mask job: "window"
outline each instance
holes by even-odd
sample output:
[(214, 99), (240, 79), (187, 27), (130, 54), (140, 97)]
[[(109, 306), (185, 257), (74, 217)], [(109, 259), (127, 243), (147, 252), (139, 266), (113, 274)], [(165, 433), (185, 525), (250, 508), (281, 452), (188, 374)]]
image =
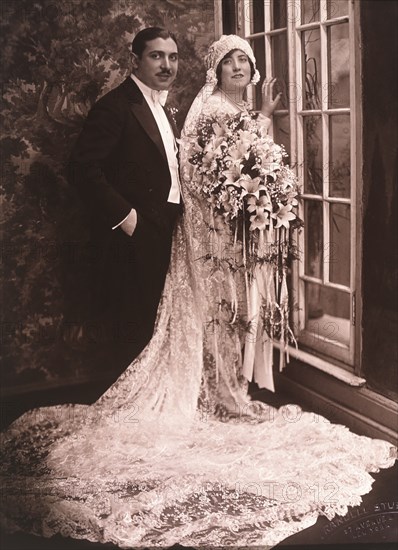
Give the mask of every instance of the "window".
[[(274, 92), (283, 91), (283, 99), (274, 115), (272, 132), (276, 142), (284, 144), (289, 156), (289, 162), (297, 171), (302, 186), (301, 216), (304, 220), (305, 226), (299, 237), (301, 260), (294, 266), (293, 295), (298, 308), (294, 315), (294, 324), (300, 347), (305, 351), (353, 372), (358, 341), (357, 333), (359, 325), (355, 305), (355, 298), (359, 290), (360, 264), (357, 260), (358, 236), (356, 209), (359, 193), (359, 188), (356, 176), (360, 150), (356, 125), (357, 94), (354, 68), (356, 61), (356, 45), (355, 24), (357, 18), (355, 2), (344, 0), (239, 0), (235, 21), (236, 32), (249, 40), (253, 48), (261, 75), (279, 79)], [(249, 95), (254, 107), (260, 107), (261, 86), (257, 86)]]
[(356, 102), (350, 95), (350, 33), (347, 1), (331, 2), (307, 0), (300, 3), (301, 10), (295, 22), (295, 52), (297, 56), (296, 75), (297, 91), (301, 91), (296, 99), (297, 111), (297, 161), (298, 171), (303, 187), (303, 198), (302, 213), (306, 224), (301, 238), (300, 247), (304, 252), (304, 261), (298, 265), (298, 290), (301, 307), (298, 320), (301, 331), (300, 340), (309, 347), (321, 353), (341, 360), (348, 365), (354, 364), (355, 320), (355, 239), (355, 172), (352, 168), (352, 160), (353, 125), (351, 119), (350, 105)]

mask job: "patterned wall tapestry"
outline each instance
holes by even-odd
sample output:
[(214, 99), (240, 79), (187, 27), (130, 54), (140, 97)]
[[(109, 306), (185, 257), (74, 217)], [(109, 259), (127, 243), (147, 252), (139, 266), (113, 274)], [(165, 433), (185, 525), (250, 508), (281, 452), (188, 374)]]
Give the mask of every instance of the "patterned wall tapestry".
[(43, 1), (20, 0), (2, 2), (1, 33), (2, 76), (1, 142), (2, 190), (2, 303), (3, 385), (38, 384), (98, 376), (101, 368), (111, 368), (96, 362), (91, 353), (96, 339), (95, 331), (84, 325), (87, 290), (90, 284), (90, 264), (92, 260), (82, 206), (65, 179), (65, 167), (73, 144), (90, 107), (97, 98), (116, 85), (129, 73), (130, 59), (128, 47), (134, 34), (143, 27), (155, 25), (165, 26), (177, 34), (181, 59), (178, 76), (169, 100), (170, 105), (178, 108), (177, 121), (181, 124), (191, 102), (204, 80), (203, 56), (209, 43), (214, 39), (213, 0), (198, 2), (194, 0), (71, 0)]

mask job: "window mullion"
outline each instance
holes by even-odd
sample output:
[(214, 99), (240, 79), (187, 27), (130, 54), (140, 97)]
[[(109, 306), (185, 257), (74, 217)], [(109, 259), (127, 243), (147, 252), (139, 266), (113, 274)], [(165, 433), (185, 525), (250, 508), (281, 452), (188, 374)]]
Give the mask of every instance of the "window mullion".
[[(302, 100), (305, 91), (302, 87), (302, 60), (301, 37), (300, 31), (296, 30), (296, 22), (300, 21), (301, 13), (301, 7), (299, 3), (285, 1), (287, 2), (288, 48), (289, 78), (291, 83), (289, 92), (291, 113), (290, 118), (290, 130), (292, 134), (291, 147), (291, 164), (295, 166), (297, 175), (300, 182), (304, 182), (304, 154), (303, 131), (303, 117), (299, 114), (302, 110), (303, 101)], [(303, 278), (305, 271), (303, 256), (293, 263), (295, 287), (297, 290), (297, 300), (300, 306), (293, 314), (294, 321), (294, 325), (299, 333), (305, 328), (306, 306), (304, 298), (305, 294), (305, 282)], [(299, 232), (297, 236), (298, 246), (302, 256), (304, 255), (305, 247), (305, 235), (306, 227), (304, 230)], [(304, 201), (300, 201), (298, 208), (300, 218), (304, 220)]]
[[(252, 7), (251, 0), (238, 0), (239, 4), (238, 9), (240, 16), (240, 21), (238, 27), (238, 34), (242, 35), (245, 37), (249, 36), (251, 32), (251, 22), (252, 16), (251, 9)], [(241, 20), (243, 20), (243, 29), (241, 28), (242, 26)]]
[(328, 17), (327, 10), (327, 0), (320, 0), (320, 22), (322, 23), (326, 21), (327, 21)]
[(351, 135), (351, 248), (351, 285), (353, 296), (351, 303), (351, 320), (354, 320), (353, 313), (354, 301), (355, 299), (355, 327), (351, 321), (351, 337), (353, 344), (350, 351), (356, 374), (361, 372), (361, 315), (361, 254), (362, 234), (358, 222), (360, 218), (359, 199), (362, 195), (362, 179), (357, 175), (361, 173), (362, 153), (361, 110), (356, 98), (360, 96), (359, 90), (361, 83), (360, 77), (361, 73), (360, 48), (359, 39), (360, 35), (359, 16), (359, 8), (358, 3), (351, 0), (349, 4), (349, 47), (351, 52), (349, 66), (351, 83), (350, 88), (350, 113)]
[(266, 14), (266, 10), (264, 10), (264, 14), (265, 18), (264, 24), (265, 58), (266, 78), (270, 78), (273, 74), (272, 60), (271, 41), (270, 31), (271, 29), (271, 4), (268, 4), (268, 16), (267, 18)]
[(215, 34), (215, 38), (216, 38), (220, 37), (223, 33), (223, 17), (222, 0), (214, 0), (214, 16)]
[[(287, 31), (288, 73), (289, 90), (288, 91), (290, 102), (289, 100), (290, 121), (289, 119), (291, 139), (290, 154), (290, 163), (292, 167), (297, 167), (297, 129), (298, 119), (297, 115), (299, 107), (298, 102), (298, 89), (296, 77), (296, 62), (297, 52), (296, 33), (293, 19), (288, 12)], [(293, 83), (296, 82), (296, 86), (292, 87), (290, 83)], [(290, 5), (288, 4), (288, 9), (291, 9)]]
[(327, 11), (326, 0), (321, 0), (320, 5), (320, 32), (321, 76), (321, 101), (322, 135), (322, 164), (323, 186), (323, 259), (323, 284), (329, 282), (330, 278), (330, 249), (331, 245), (330, 238), (330, 206), (327, 200), (329, 196), (329, 174), (330, 170), (329, 161), (329, 120), (327, 112), (328, 102), (328, 58), (327, 29), (323, 23), (327, 17)]

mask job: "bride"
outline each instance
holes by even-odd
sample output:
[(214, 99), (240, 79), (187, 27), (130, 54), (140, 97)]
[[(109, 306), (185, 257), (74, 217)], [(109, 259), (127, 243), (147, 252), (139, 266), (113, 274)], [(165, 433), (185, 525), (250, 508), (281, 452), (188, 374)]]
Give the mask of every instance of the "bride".
[[(253, 237), (255, 232), (244, 226), (245, 217), (235, 216), (241, 225), (220, 214), (222, 206), (202, 194), (209, 186), (215, 153), (204, 145), (205, 128), (221, 137), (219, 153), (226, 151), (221, 133), (233, 127), (236, 136), (251, 140), (250, 130), (272, 148), (272, 141), (266, 135), (270, 115), (278, 100), (266, 102), (260, 115), (249, 112), (242, 95), (247, 85), (258, 80), (255, 57), (247, 41), (230, 34), (213, 43), (206, 58), (207, 78), (186, 119), (181, 144), (181, 169), (185, 214), (175, 231), (171, 263), (151, 342), (105, 394), (92, 405), (63, 405), (32, 410), (17, 419), (2, 436), (3, 492), (5, 496), (1, 519), (7, 531), (21, 530), (48, 537), (57, 534), (100, 542), (110, 542), (124, 548), (181, 545), (219, 547), (274, 544), (314, 523), (321, 513), (330, 519), (362, 501), (360, 496), (370, 491), (373, 479), (368, 473), (394, 465), (395, 448), (389, 443), (352, 434), (347, 428), (293, 405), (276, 409), (247, 397), (247, 379), (254, 377), (261, 386), (272, 388), (272, 334), (280, 339), (289, 332), (286, 319), (283, 331), (260, 321), (264, 301), (273, 315), (278, 309), (282, 320), (286, 299), (283, 262), (273, 263), (265, 256), (254, 268), (245, 263), (255, 249), (258, 258), (265, 242)], [(258, 210), (261, 195), (251, 187), (248, 200), (251, 227), (275, 240), (270, 231), (282, 223), (269, 213), (267, 229), (257, 224)], [(247, 338), (253, 316), (257, 318), (255, 338)], [(265, 96), (272, 95), (272, 84), (266, 83)], [(232, 160), (226, 168), (233, 170)]]

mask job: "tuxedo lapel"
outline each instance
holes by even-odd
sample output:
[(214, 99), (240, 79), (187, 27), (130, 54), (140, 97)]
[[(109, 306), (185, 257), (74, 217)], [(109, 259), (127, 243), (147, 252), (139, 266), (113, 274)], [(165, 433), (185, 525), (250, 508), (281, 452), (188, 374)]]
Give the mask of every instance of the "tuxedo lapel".
[(125, 81), (120, 85), (126, 94), (130, 104), (131, 110), (142, 127), (155, 144), (166, 161), (167, 163), (167, 158), (160, 132), (154, 117), (143, 95), (138, 87), (130, 77), (127, 77)]

